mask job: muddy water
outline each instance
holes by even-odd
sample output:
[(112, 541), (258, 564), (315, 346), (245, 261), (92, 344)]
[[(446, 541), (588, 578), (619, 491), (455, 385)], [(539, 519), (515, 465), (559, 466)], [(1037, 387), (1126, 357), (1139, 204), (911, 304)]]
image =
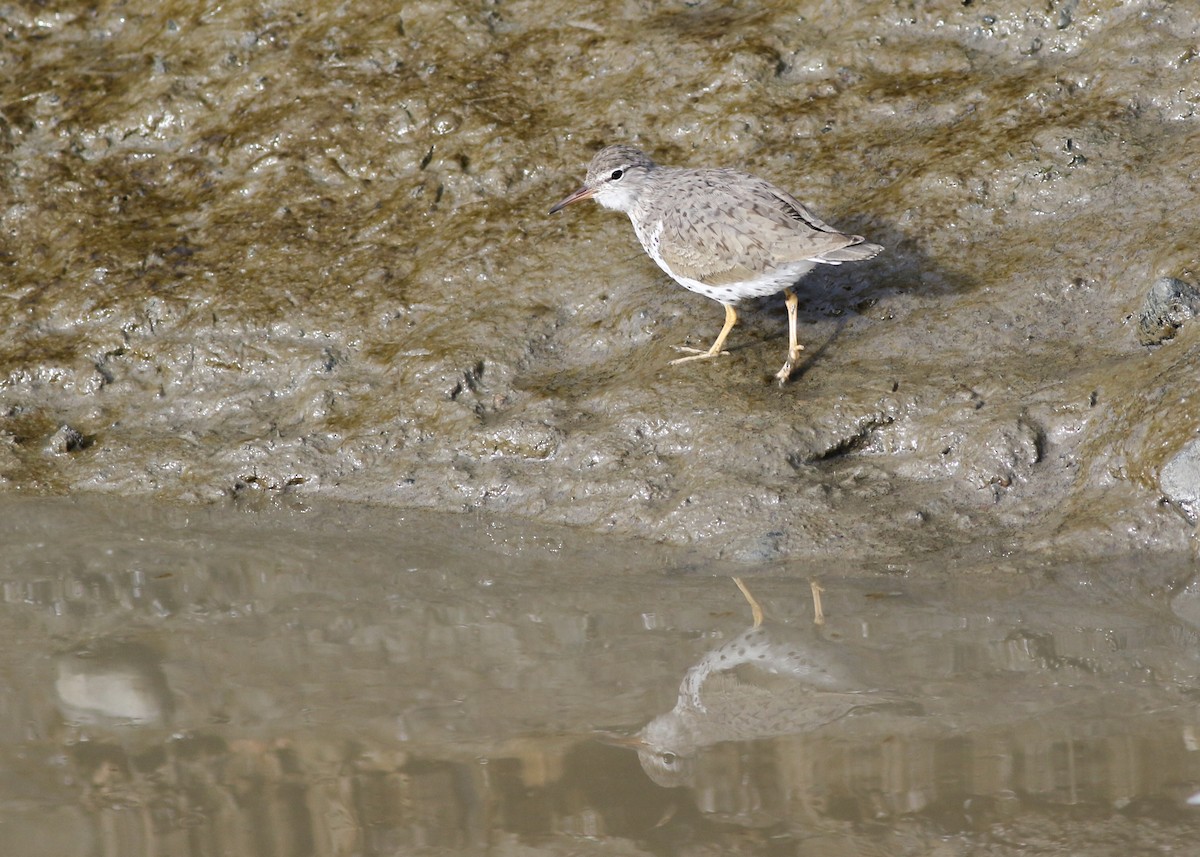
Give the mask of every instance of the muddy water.
[[(65, 500), (3, 500), (1, 593), (0, 822), (8, 855), (283, 855), (524, 853), (971, 854), (1126, 854), (1191, 848), (1200, 829), (1200, 810), (1185, 803), (1200, 787), (1200, 591), (1185, 560), (1128, 556), (1098, 565), (743, 566), (745, 585), (766, 613), (760, 627), (726, 570), (673, 549), (473, 517), (400, 514), (350, 507), (308, 506), (273, 512)], [(810, 580), (820, 580), (825, 621), (814, 625)]]

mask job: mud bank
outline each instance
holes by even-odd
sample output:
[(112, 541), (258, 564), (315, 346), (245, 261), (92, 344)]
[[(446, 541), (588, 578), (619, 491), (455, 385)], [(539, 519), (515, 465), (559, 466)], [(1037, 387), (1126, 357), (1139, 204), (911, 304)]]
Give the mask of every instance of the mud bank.
[[(109, 3), (6, 6), (0, 60), (0, 302), (0, 478), (13, 491), (142, 493), (187, 500), (289, 492), (407, 507), (486, 511), (689, 545), (741, 560), (820, 556), (899, 557), (935, 550), (1094, 552), (1188, 548), (1197, 483), (1191, 447), (1200, 426), (1199, 325), (1185, 323), (1162, 345), (1142, 345), (1137, 319), (1153, 283), (1164, 276), (1195, 285), (1200, 137), (1197, 18), (1178, 3), (967, 3), (925, 11), (888, 3), (611, 4), (581, 11), (575, 5), (435, 2), (262, 8), (260, 4)], [(769, 383), (786, 343), (781, 300), (751, 306), (722, 361), (668, 368), (673, 344), (707, 344), (720, 326), (720, 307), (673, 285), (643, 256), (624, 218), (586, 206), (549, 219), (545, 209), (576, 185), (594, 149), (609, 141), (633, 141), (667, 164), (740, 165), (791, 189), (830, 222), (888, 247), (872, 263), (815, 274), (801, 285), (805, 366), (782, 392)]]

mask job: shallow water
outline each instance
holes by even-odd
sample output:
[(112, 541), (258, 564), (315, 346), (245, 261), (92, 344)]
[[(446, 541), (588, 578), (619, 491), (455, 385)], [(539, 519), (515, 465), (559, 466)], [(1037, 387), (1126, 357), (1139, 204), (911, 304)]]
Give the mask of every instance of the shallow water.
[[(649, 853), (918, 854), (1018, 853), (1125, 854), (1192, 847), (1200, 816), (1185, 800), (1200, 788), (1197, 595), (1186, 559), (1128, 557), (1093, 566), (1047, 567), (1000, 561), (957, 568), (904, 566), (741, 569), (768, 618), (755, 632), (749, 605), (723, 571), (674, 549), (468, 516), (411, 515), (362, 507), (309, 506), (263, 512), (232, 506), (193, 508), (124, 500), (35, 499), (2, 497), (0, 813), (7, 853), (28, 855), (520, 853)], [(748, 643), (776, 668), (721, 662)], [(813, 625), (810, 581), (820, 579), (827, 621)], [(819, 667), (819, 680), (789, 670), (788, 664)]]

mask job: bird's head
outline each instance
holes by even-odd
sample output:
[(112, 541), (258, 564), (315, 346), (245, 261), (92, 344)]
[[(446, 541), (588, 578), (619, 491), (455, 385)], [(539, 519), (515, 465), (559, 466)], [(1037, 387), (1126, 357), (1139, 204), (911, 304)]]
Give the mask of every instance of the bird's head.
[(627, 212), (632, 208), (644, 188), (646, 179), (655, 167), (654, 162), (641, 151), (626, 145), (613, 145), (600, 150), (592, 159), (583, 185), (549, 210), (552, 214), (575, 202), (591, 198), (606, 208)]

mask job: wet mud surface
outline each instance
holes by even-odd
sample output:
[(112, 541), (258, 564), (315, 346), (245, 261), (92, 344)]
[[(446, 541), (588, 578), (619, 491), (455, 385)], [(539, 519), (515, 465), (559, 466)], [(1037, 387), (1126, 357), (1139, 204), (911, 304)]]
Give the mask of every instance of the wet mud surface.
[[(445, 1), (389, 5), (6, 4), (0, 58), (0, 478), (8, 489), (212, 501), (235, 494), (272, 499), (286, 494), (512, 516), (701, 548), (711, 555), (756, 563), (788, 557), (903, 558), (927, 552), (1047, 552), (1072, 560), (1118, 551), (1188, 549), (1200, 480), (1195, 463), (1197, 330), (1185, 305), (1142, 307), (1155, 282), (1166, 277), (1195, 288), (1200, 131), (1197, 18), (1180, 3), (968, 3), (926, 8), (886, 3), (626, 3), (587, 7)], [(783, 391), (770, 384), (787, 343), (780, 299), (747, 306), (725, 359), (668, 368), (674, 345), (708, 345), (720, 325), (720, 306), (675, 286), (642, 254), (625, 219), (588, 205), (548, 218), (547, 208), (576, 186), (593, 151), (609, 142), (633, 142), (666, 164), (744, 167), (788, 188), (832, 224), (886, 246), (872, 262), (815, 273), (800, 285), (804, 365)], [(1146, 339), (1143, 316), (1175, 334)]]
[[(1197, 249), (1200, 245), (1200, 22), (1185, 3), (615, 3), (195, 4), (134, 2), (0, 4), (0, 679), (0, 810), (6, 848), (24, 854), (1072, 854), (1190, 853), (1197, 838), (1197, 595), (1193, 528), (1200, 506)], [(720, 327), (721, 307), (674, 285), (643, 255), (625, 218), (587, 205), (548, 217), (602, 144), (633, 143), (668, 165), (742, 167), (787, 188), (832, 225), (887, 247), (871, 262), (813, 273), (800, 284), (803, 365), (783, 390), (772, 383), (787, 343), (781, 299), (745, 305), (724, 359), (670, 368), (675, 345), (707, 346)], [(730, 576), (739, 575), (767, 613), (759, 627)], [(825, 625), (813, 624), (810, 579), (824, 586)]]
[[(0, 821), (7, 853), (27, 855), (664, 854), (1114, 855), (1190, 852), (1200, 827), (1200, 716), (1196, 713), (1200, 592), (1189, 558), (1139, 555), (1086, 563), (766, 564), (742, 580), (766, 616), (760, 625), (727, 571), (674, 548), (473, 515), (385, 512), (320, 504), (270, 512), (133, 500), (0, 498), (0, 595)], [(824, 624), (814, 625), (811, 580), (820, 584)]]

